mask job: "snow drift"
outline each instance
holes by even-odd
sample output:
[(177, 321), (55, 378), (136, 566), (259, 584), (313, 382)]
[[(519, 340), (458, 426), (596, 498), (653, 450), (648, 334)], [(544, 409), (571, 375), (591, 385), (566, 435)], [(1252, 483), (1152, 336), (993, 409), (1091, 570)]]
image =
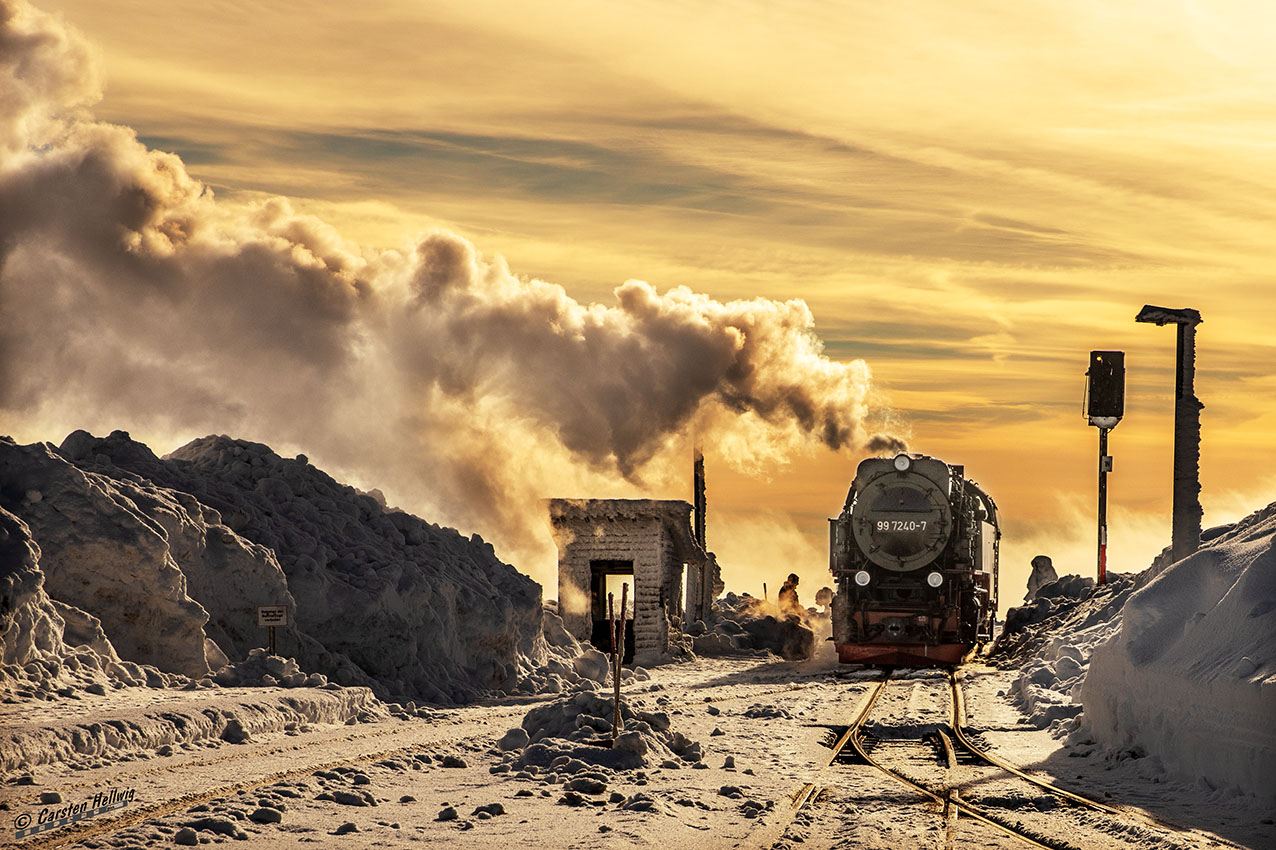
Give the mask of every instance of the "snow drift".
[(1168, 549), (1139, 575), (1110, 573), (1108, 585), (1096, 587), (1091, 579), (1068, 575), (1042, 586), (1023, 607), (1011, 609), (991, 660), (1019, 670), (1008, 695), (1024, 714), (1086, 756), (1097, 747), (1110, 759), (1147, 758), (1150, 772), (1252, 794), (1267, 802), (1276, 802), (1276, 596), (1276, 506), (1272, 504), (1236, 524), (1207, 530), (1200, 551), (1178, 563), (1171, 563)]
[[(444, 703), (467, 701), (494, 690), (531, 692), (578, 682), (570, 664), (552, 676), (542, 668), (553, 654), (569, 659), (580, 650), (542, 611), (540, 586), (497, 558), (490, 545), (382, 505), (375, 497), (338, 483), (302, 458), (282, 459), (266, 446), (217, 436), (197, 440), (162, 460), (120, 431), (102, 439), (76, 431), (58, 448), (0, 440), (0, 500), (7, 573), (2, 577), (6, 615), (0, 629), (5, 662), (21, 666), (48, 657), (55, 666), (81, 645), (127, 684), (173, 684), (218, 672), (220, 684), (322, 685), (326, 677), (344, 685), (368, 685), (380, 696)], [(286, 605), (292, 620), (277, 636), (279, 650), (296, 662), (275, 659), (273, 669), (247, 663), (266, 636), (256, 622), (256, 605)]]
[(1095, 648), (1080, 694), (1089, 734), (1102, 746), (1156, 756), (1171, 774), (1249, 793), (1276, 804), (1276, 502), (1241, 521), (1189, 557), (1167, 568), (1131, 597), (1124, 609), (1120, 629), (1113, 639)]

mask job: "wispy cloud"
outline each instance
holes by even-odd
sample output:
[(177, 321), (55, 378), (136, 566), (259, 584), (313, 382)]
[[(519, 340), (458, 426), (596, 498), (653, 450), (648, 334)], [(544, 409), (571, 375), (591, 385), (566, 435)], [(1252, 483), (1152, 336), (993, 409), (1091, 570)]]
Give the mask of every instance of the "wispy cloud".
[[(0, 0), (0, 44), (17, 46), (0, 85), (27, 95), (0, 125), (0, 135), (15, 141), (0, 156), (0, 211), (0, 258), (0, 350), (0, 406), (24, 435), (48, 437), (41, 429), (103, 428), (120, 421), (151, 433), (229, 431), (308, 451), (320, 464), (333, 463), (442, 519), (487, 530), (510, 551), (542, 556), (533, 566), (546, 578), (542, 499), (550, 489), (593, 485), (637, 490), (668, 478), (669, 450), (693, 430), (741, 467), (767, 463), (814, 444), (839, 452), (871, 450), (884, 440), (868, 431), (870, 371), (864, 361), (830, 361), (811, 332), (813, 317), (801, 300), (718, 300), (681, 286), (662, 292), (636, 279), (616, 286), (609, 304), (581, 304), (557, 284), (515, 276), (503, 260), (485, 258), (472, 243), (443, 230), (425, 234), (406, 251), (362, 248), (319, 219), (297, 213), (283, 197), (247, 205), (221, 205), (173, 154), (149, 150), (126, 128), (99, 122), (79, 106), (94, 97), (91, 83), (70, 87), (58, 64), (81, 48), (74, 33), (19, 0)], [(527, 159), (525, 146), (484, 140), (517, 164)]]
[[(1173, 334), (1132, 323), (1143, 302), (1202, 310), (1198, 388), (1205, 401), (1204, 477), (1244, 492), (1263, 493), (1253, 449), (1276, 440), (1271, 387), (1271, 222), (1276, 220), (1276, 161), (1273, 157), (1276, 15), (1266, 3), (1067, 2), (965, 3), (762, 2), (587, 4), (556, 0), (536, 4), (378, 1), (359, 8), (133, 0), (127, 5), (61, 0), (59, 7), (101, 47), (108, 86), (97, 115), (137, 129), (150, 148), (173, 151), (231, 219), (256, 216), (272, 193), (289, 196), (297, 219), (315, 214), (355, 244), (341, 249), (361, 263), (386, 250), (411, 258), (423, 231), (444, 226), (506, 259), (518, 278), (558, 281), (577, 304), (615, 306), (612, 290), (634, 276), (662, 291), (685, 284), (717, 301), (804, 298), (826, 354), (835, 360), (872, 359), (877, 389), (872, 417), (904, 419), (918, 448), (962, 460), (1027, 522), (1050, 522), (1064, 515), (1042, 488), (1092, 491), (1093, 432), (1077, 416), (1086, 351), (1095, 347), (1128, 351), (1129, 414), (1114, 438), (1122, 451), (1115, 495), (1149, 510), (1165, 510)], [(793, 460), (792, 472), (844, 493), (852, 459)], [(793, 515), (819, 514), (814, 497), (793, 486), (778, 496)], [(63, 54), (64, 86), (95, 73), (86, 55)], [(189, 386), (174, 394), (178, 409), (218, 405)], [(317, 354), (352, 343), (299, 332)], [(103, 177), (90, 159), (68, 187)], [(805, 532), (818, 549), (822, 527)]]

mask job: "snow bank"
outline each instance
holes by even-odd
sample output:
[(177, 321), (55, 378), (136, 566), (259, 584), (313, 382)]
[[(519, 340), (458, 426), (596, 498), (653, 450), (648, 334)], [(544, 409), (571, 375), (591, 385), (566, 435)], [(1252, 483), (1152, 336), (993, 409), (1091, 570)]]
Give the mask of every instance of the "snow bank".
[(48, 596), (97, 618), (119, 653), (125, 658), (169, 672), (201, 677), (209, 672), (204, 627), (209, 614), (187, 594), (186, 578), (171, 555), (167, 533), (151, 516), (163, 510), (185, 515), (185, 507), (155, 490), (77, 469), (42, 444), (19, 446), (7, 440), (0, 442), (0, 474), (8, 509), (25, 520), (39, 549), (39, 564)]
[(369, 721), (386, 717), (386, 710), (366, 688), (304, 689), (281, 693), (233, 689), (199, 690), (178, 702), (175, 698), (152, 710), (139, 710), (125, 692), (86, 697), (74, 714), (64, 713), (61, 720), (8, 720), (0, 734), (0, 774), (27, 770), (39, 764), (58, 762), (86, 768), (104, 760), (128, 760), (156, 749), (163, 755), (175, 748), (241, 743), (256, 735), (274, 732), (293, 734), (306, 729), (307, 724), (345, 724), (354, 719)]
[(497, 558), (489, 544), (385, 507), (374, 498), (339, 483), (301, 458), (283, 459), (264, 445), (217, 436), (196, 440), (159, 462), (138, 454), (128, 436), (118, 433), (90, 444), (77, 434), (68, 439), (65, 450), (76, 440), (75, 457), (105, 455), (112, 464), (193, 496), (214, 509), (235, 532), (276, 552), (294, 600), (297, 630), (319, 644), (304, 641), (294, 650), (303, 668), (324, 673), (341, 684), (363, 683), (364, 676), (379, 693), (444, 703), (469, 701), (492, 689), (515, 690), (528, 668), (544, 660), (547, 650), (542, 631), (540, 586)]
[(1084, 733), (1106, 748), (1156, 756), (1171, 774), (1249, 793), (1276, 804), (1276, 548), (1276, 502), (1205, 544), (1199, 552), (1167, 568), (1129, 599), (1118, 634), (1095, 649), (1080, 695), (1085, 711)]
[[(104, 695), (107, 689), (133, 685), (159, 687), (186, 684), (190, 680), (179, 674), (166, 674), (155, 667), (121, 659), (105, 633), (100, 620), (84, 610), (50, 597), (45, 585), (46, 575), (40, 568), (41, 550), (27, 524), (8, 510), (0, 506), (0, 702), (12, 703), (24, 700), (49, 700), (78, 697), (77, 690)], [(41, 502), (44, 496), (39, 491), (24, 490), (20, 502), (28, 504)], [(13, 445), (0, 438), (0, 472), (4, 463), (4, 448)], [(0, 486), (0, 498), (12, 490)]]
[[(79, 430), (55, 449), (46, 444), (22, 446), (0, 437), (0, 547), (5, 555), (0, 582), (5, 604), (0, 618), (0, 690), (18, 699), (55, 693), (60, 687), (181, 686), (223, 670), (219, 683), (296, 686), (325, 680), (371, 688), (381, 697), (451, 704), (493, 692), (557, 692), (583, 679), (571, 663), (581, 650), (554, 615), (542, 612), (540, 586), (497, 558), (489, 544), (384, 506), (384, 500), (338, 483), (304, 459), (283, 459), (263, 445), (216, 436), (195, 441), (163, 460), (118, 430), (103, 440)], [(278, 652), (287, 660), (268, 663), (259, 649), (267, 634), (256, 622), (257, 605), (285, 605), (290, 623), (277, 629)]]

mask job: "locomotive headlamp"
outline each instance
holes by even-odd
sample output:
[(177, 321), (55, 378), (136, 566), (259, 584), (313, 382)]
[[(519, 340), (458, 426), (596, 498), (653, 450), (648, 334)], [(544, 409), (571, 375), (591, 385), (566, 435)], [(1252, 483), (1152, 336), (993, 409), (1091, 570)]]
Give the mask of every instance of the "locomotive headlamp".
[(855, 573), (854, 580), (857, 585), (861, 587), (867, 586), (870, 582), (871, 575), (865, 570), (860, 570)]
[(911, 466), (911, 458), (905, 454), (899, 454), (894, 458), (893, 463), (895, 470), (902, 472), (907, 471)]
[(940, 587), (943, 581), (943, 575), (939, 572), (932, 572), (927, 575), (927, 584), (932, 588), (936, 588)]

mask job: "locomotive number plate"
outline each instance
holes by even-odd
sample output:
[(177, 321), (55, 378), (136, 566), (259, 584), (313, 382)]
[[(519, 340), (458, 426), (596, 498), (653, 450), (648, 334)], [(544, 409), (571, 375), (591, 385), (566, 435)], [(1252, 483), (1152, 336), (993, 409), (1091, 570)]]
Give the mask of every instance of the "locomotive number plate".
[(903, 531), (907, 532), (916, 531), (925, 531), (927, 526), (927, 521), (921, 520), (877, 520), (876, 525), (876, 531)]

